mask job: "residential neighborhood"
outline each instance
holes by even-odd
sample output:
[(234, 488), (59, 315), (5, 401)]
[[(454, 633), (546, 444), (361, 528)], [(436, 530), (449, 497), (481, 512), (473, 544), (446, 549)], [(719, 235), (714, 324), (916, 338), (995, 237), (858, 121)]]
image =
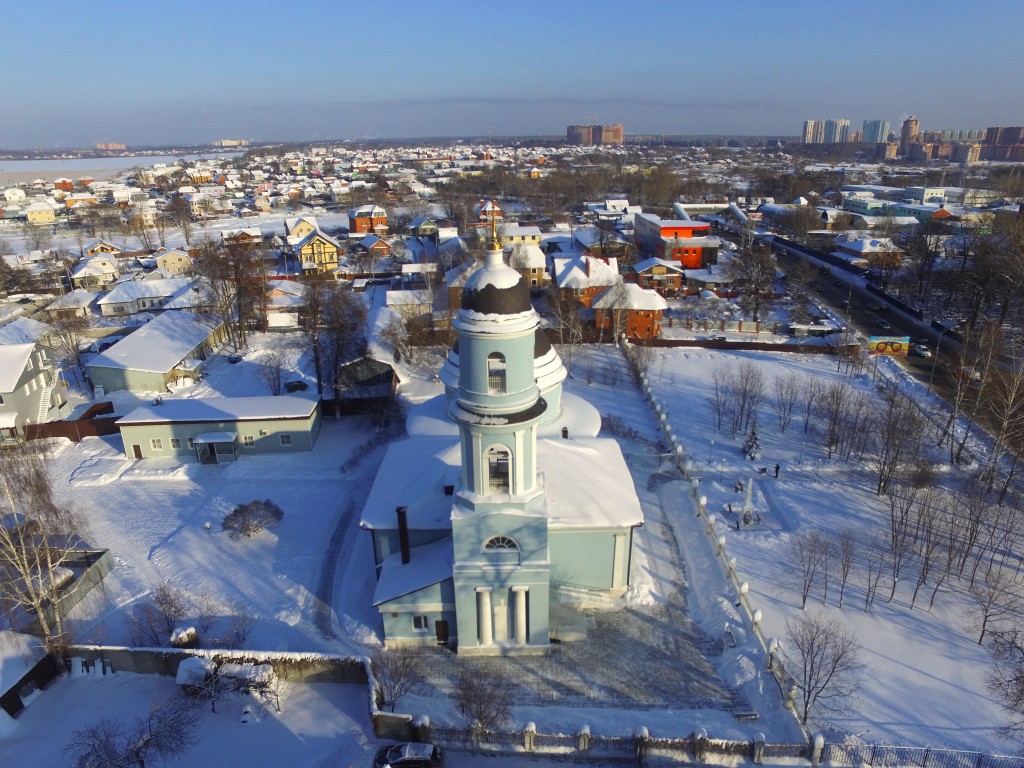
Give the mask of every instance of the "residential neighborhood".
[[(841, 30), (833, 8), (775, 8), (743, 0), (727, 9), (528, 3), (507, 19), (455, 5), (424, 13), (315, 4), (297, 9), (138, 6), (129, 15), (70, 5), (41, 20), (12, 5), (0, 158), (0, 752), (5, 766), (350, 766), (759, 765), (918, 768), (1024, 768), (1024, 304), (1024, 118), (1011, 97), (1024, 76), (1014, 57), (1024, 12), (1008, 4), (962, 11), (909, 0), (866, 25), (855, 13)], [(955, 19), (958, 48), (975, 51), (980, 67), (911, 71), (903, 60), (858, 93), (830, 62), (851, 39), (925, 63)], [(291, 36), (258, 62), (253, 55), (286, 22)]]

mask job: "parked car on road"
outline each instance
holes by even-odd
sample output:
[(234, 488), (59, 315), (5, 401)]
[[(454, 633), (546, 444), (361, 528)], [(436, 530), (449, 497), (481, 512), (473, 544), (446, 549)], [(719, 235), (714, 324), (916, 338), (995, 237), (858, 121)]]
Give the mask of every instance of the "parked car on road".
[(375, 768), (384, 768), (389, 765), (393, 768), (440, 768), (443, 764), (443, 754), (440, 748), (428, 743), (415, 743), (409, 742), (382, 747), (377, 752), (373, 764)]

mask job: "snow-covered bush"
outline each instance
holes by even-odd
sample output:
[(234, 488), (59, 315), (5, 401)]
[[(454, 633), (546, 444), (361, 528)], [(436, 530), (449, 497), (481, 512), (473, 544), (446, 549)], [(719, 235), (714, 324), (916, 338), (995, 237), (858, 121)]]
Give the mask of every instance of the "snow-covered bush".
[(283, 517), (283, 510), (275, 503), (270, 500), (255, 500), (245, 504), (241, 504), (225, 517), (222, 523), (222, 529), (227, 532), (231, 538), (252, 537), (264, 529), (278, 524)]

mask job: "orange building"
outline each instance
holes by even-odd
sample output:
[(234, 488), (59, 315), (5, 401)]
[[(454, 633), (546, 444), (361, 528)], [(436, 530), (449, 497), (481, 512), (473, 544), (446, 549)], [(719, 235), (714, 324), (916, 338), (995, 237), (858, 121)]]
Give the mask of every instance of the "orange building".
[(647, 256), (677, 262), (685, 269), (702, 269), (717, 263), (718, 241), (707, 236), (710, 231), (710, 223), (690, 220), (664, 220), (653, 214), (640, 213), (635, 216), (634, 229), (637, 248)]
[(357, 233), (364, 234), (369, 233), (384, 234), (388, 231), (387, 213), (382, 207), (371, 204), (352, 209), (348, 213), (350, 235)]

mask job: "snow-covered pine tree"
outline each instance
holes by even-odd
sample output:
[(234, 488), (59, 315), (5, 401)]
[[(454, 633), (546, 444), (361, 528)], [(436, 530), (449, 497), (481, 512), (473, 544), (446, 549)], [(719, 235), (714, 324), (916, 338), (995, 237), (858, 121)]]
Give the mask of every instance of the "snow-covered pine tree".
[(757, 429), (757, 419), (755, 415), (751, 422), (750, 430), (741, 450), (747, 460), (757, 460), (761, 458), (761, 449)]

